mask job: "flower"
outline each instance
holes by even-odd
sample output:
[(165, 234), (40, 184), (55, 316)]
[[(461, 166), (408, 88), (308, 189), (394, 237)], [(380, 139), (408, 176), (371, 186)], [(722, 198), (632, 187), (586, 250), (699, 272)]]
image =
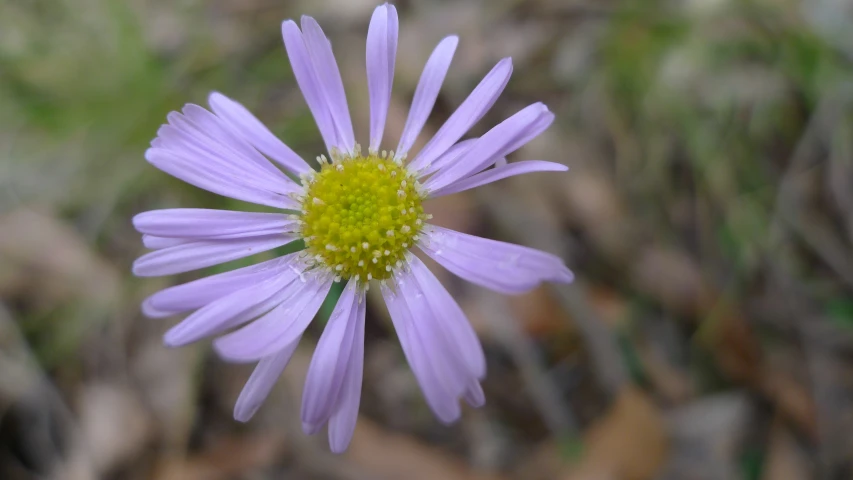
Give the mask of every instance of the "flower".
[(133, 221), (150, 252), (137, 259), (132, 269), (137, 276), (169, 275), (195, 270), (267, 251), (302, 238), (304, 250), (257, 264), (167, 288), (146, 299), (141, 307), (148, 317), (163, 317), (192, 312), (164, 335), (168, 346), (182, 346), (218, 334), (213, 346), (223, 359), (238, 362), (259, 362), (235, 405), (234, 418), (246, 422), (259, 407), (286, 366), (304, 332), (335, 282), (347, 283), (320, 338), (307, 373), (301, 411), (303, 430), (310, 435), (328, 423), (330, 448), (337, 453), (346, 449), (353, 434), (360, 402), (364, 352), (365, 294), (371, 283), (379, 284), (405, 355), (431, 409), (442, 422), (451, 423), (460, 416), (460, 397), (476, 408), (485, 402), (480, 383), (487, 371), (482, 347), (459, 306), (419, 258), (410, 253), (416, 246), (454, 274), (479, 285), (509, 294), (527, 291), (544, 281), (570, 282), (573, 276), (557, 256), (521, 246), (485, 239), (430, 225), (422, 205), (426, 199), (458, 192), (526, 172), (567, 170), (563, 165), (541, 161), (506, 162), (504, 158), (550, 126), (555, 116), (540, 102), (524, 108), (478, 138), (460, 140), (489, 110), (508, 82), (513, 67), (509, 58), (501, 59), (412, 160), (407, 156), (433, 107), (457, 45), (458, 37), (445, 37), (430, 55), (415, 91), (411, 109), (395, 151), (380, 150), (391, 93), (398, 36), (397, 10), (387, 3), (374, 10), (367, 36), (367, 67), (370, 113), (370, 142), (366, 153), (355, 141), (343, 85), (329, 41), (314, 18), (302, 16), (301, 29), (290, 19), (282, 24), (284, 43), (295, 77), (327, 147), (328, 155), (319, 155), (317, 171), (283, 143), (240, 104), (216, 92), (209, 96), (210, 111), (193, 104), (169, 115), (144, 156), (154, 166), (192, 185), (232, 198), (293, 212), (289, 213), (257, 213), (184, 208), (149, 211), (137, 215)]

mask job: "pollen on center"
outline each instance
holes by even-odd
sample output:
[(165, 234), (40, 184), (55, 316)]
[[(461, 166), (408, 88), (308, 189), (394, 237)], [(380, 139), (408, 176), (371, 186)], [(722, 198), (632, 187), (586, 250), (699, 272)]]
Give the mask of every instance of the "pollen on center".
[(381, 280), (389, 278), (394, 270), (402, 266), (408, 249), (417, 241), (426, 217), (422, 207), (423, 194), (419, 184), (402, 164), (383, 152), (383, 155), (334, 156), (331, 163), (320, 157), (321, 170), (303, 178), (305, 193), (302, 202), (301, 231), (309, 254), (317, 266), (328, 269), (339, 279), (352, 279), (363, 283), (372, 279)]

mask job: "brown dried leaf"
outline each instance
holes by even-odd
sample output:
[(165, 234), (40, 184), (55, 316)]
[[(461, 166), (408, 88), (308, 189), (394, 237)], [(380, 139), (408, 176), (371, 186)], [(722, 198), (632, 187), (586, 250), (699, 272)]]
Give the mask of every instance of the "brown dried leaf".
[(567, 480), (613, 479), (626, 480), (644, 480), (653, 478), (665, 461), (668, 449), (668, 442), (662, 417), (647, 395), (634, 387), (630, 386), (623, 389), (607, 415), (591, 428), (585, 436), (585, 450), (582, 458), (578, 464), (564, 472), (560, 479)]
[(409, 436), (392, 433), (383, 429), (377, 424), (360, 417), (352, 442), (346, 455), (349, 460), (376, 474), (378, 478), (417, 480), (498, 480), (505, 477), (499, 475), (474, 471), (463, 462), (439, 451)]

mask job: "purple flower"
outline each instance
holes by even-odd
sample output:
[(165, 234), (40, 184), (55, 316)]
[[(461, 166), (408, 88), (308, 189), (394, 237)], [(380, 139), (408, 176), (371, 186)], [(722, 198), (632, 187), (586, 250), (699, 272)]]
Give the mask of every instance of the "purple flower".
[[(296, 79), (326, 144), (328, 155), (319, 155), (316, 170), (278, 139), (243, 106), (216, 92), (209, 96), (210, 111), (194, 104), (169, 114), (145, 156), (152, 165), (190, 184), (225, 196), (290, 211), (286, 213), (255, 213), (201, 209), (154, 210), (137, 215), (133, 222), (150, 251), (137, 260), (132, 269), (137, 276), (170, 275), (247, 257), (303, 238), (306, 246), (302, 251), (165, 289), (144, 300), (142, 308), (148, 317), (190, 314), (164, 335), (167, 346), (181, 346), (216, 334), (215, 349), (226, 361), (259, 362), (236, 403), (234, 418), (245, 422), (255, 413), (290, 359), (302, 335), (335, 282), (348, 282), (316, 347), (307, 375), (301, 413), (304, 432), (312, 434), (328, 423), (330, 448), (337, 453), (346, 449), (354, 431), (360, 400), (364, 350), (365, 294), (372, 280), (382, 291), (406, 357), (432, 411), (447, 424), (459, 418), (461, 397), (476, 408), (485, 402), (480, 382), (487, 372), (482, 347), (459, 306), (430, 271), (410, 250), (417, 247), (456, 275), (485, 287), (510, 294), (528, 291), (543, 281), (570, 282), (573, 275), (556, 256), (529, 248), (476, 237), (428, 224), (422, 205), (424, 200), (468, 189), (527, 172), (567, 170), (564, 165), (541, 161), (506, 162), (504, 158), (550, 126), (555, 116), (540, 102), (524, 108), (478, 138), (460, 140), (486, 113), (506, 86), (512, 70), (511, 59), (503, 59), (493, 68), (426, 145), (409, 162), (408, 155), (435, 102), (459, 40), (454, 35), (441, 40), (428, 60), (413, 97), (412, 107), (395, 151), (380, 150), (393, 81), (399, 23), (395, 7), (385, 4), (374, 10), (367, 36), (367, 66), (370, 112), (370, 139), (367, 153), (356, 143), (341, 77), (328, 40), (314, 18), (302, 17), (301, 28), (291, 19), (281, 25), (285, 45)], [(300, 182), (293, 181), (285, 172), (299, 176)]]

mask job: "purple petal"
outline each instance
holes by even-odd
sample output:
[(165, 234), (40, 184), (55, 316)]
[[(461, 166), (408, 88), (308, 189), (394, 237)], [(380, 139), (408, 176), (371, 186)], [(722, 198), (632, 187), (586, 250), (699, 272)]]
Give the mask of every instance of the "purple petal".
[(396, 279), (396, 292), (385, 286), (381, 287), (383, 297), (386, 302), (393, 323), (405, 355), (429, 406), (439, 420), (447, 424), (451, 423), (458, 419), (461, 413), (457, 399), (452, 393), (447, 391), (446, 384), (437, 372), (433, 362), (440, 359), (434, 356), (444, 353), (427, 350), (416, 329), (416, 321), (413, 317), (400, 286), (400, 282), (406, 282), (411, 279), (404, 277)]
[(545, 281), (568, 283), (572, 281), (573, 275), (557, 256), (527, 247), (482, 238), (431, 225), (427, 230), (427, 241), (419, 245), (429, 256), (453, 273), (471, 282), (503, 293), (514, 294), (526, 292)]
[(156, 250), (167, 248), (192, 242), (193, 240), (181, 238), (170, 238), (144, 234), (142, 236), (142, 242), (145, 247), (149, 249)]
[(186, 318), (168, 331), (164, 336), (164, 344), (174, 347), (185, 345), (234, 327), (252, 319), (278, 304), (297, 290), (297, 286), (302, 284), (295, 279), (299, 276), (286, 270), (280, 274), (257, 284), (237, 291), (206, 305)]
[(286, 271), (298, 274), (300, 270), (293, 264), (299, 253), (294, 253), (257, 264), (195, 280), (184, 284), (170, 287), (160, 291), (148, 297), (143, 303), (143, 311), (147, 316), (157, 318), (168, 316), (178, 313), (195, 310), (233, 293), (259, 284)]
[(216, 146), (215, 150), (227, 149), (246, 163), (251, 163), (253, 167), (258, 166), (264, 173), (285, 181), (290, 180), (266, 158), (253, 148), (248, 138), (239, 131), (235, 130), (225, 119), (221, 118), (200, 106), (188, 103), (183, 109), (184, 117), (203, 135), (201, 139), (206, 143)]
[(317, 22), (311, 17), (303, 16), (301, 22), (303, 38), (312, 62), (318, 83), (320, 92), (328, 107), (339, 141), (338, 147), (345, 152), (353, 152), (355, 143), (352, 125), (342, 80), (330, 43)]
[(427, 176), (441, 169), (442, 169), (456, 161), (470, 149), (479, 138), (472, 138), (470, 139), (462, 140), (452, 146), (443, 154), (424, 168), (421, 172), (416, 172), (420, 178)]
[(298, 209), (300, 204), (288, 196), (289, 190), (272, 191), (267, 188), (262, 188), (228, 169), (217, 166), (213, 168), (201, 164), (202, 159), (189, 157), (163, 148), (149, 148), (145, 154), (146, 160), (159, 169), (194, 186), (231, 198), (282, 209)]
[(217, 116), (224, 120), (231, 130), (243, 138), (256, 148), (292, 172), (300, 173), (310, 171), (311, 167), (297, 154), (274, 135), (247, 109), (239, 103), (217, 92), (212, 92), (209, 97), (208, 102)]
[(297, 239), (293, 235), (277, 234), (269, 236), (222, 240), (202, 240), (178, 245), (151, 252), (137, 259), (133, 265), (133, 273), (138, 276), (160, 276), (186, 272), (234, 260), (276, 248)]
[(133, 219), (134, 227), (141, 233), (162, 237), (185, 238), (205, 238), (229, 236), (236, 238), (272, 234), (270, 233), (291, 231), (296, 222), (284, 214), (189, 208), (176, 208), (149, 211), (136, 215)]
[(470, 175), (481, 171), (494, 163), (498, 158), (505, 156), (529, 141), (547, 128), (553, 120), (554, 116), (544, 104), (536, 103), (523, 109), (490, 130), (476, 141), (471, 148), (456, 161), (440, 170), (425, 182), (424, 187), (430, 192), (438, 190)]
[(445, 336), (450, 354), (458, 357), (466, 367), (469, 376), (479, 379), (484, 378), (486, 371), (485, 356), (478, 338), (463, 312), (456, 302), (421, 260), (413, 256), (409, 263), (414, 278), (419, 286), (420, 292), (416, 292), (413, 300), (418, 299), (418, 293), (422, 292), (422, 297), (426, 308), (412, 308), (412, 312), (431, 313), (435, 323), (434, 328)]
[(568, 167), (559, 163), (533, 160), (507, 164), (476, 174), (455, 182), (443, 188), (431, 192), (430, 197), (436, 197), (456, 193), (491, 183), (495, 181), (517, 175), (534, 172), (555, 171), (567, 171)]
[(466, 134), (469, 129), (486, 114), (502, 92), (509, 80), (512, 70), (512, 63), (510, 58), (505, 58), (500, 61), (487, 75), (450, 117), (409, 165), (413, 171), (419, 170), (437, 158)]
[(437, 45), (426, 64), (415, 91), (408, 117), (396, 151), (396, 157), (400, 158), (407, 153), (414, 143), (420, 133), (432, 110), (454, 55), (458, 42), (458, 37), (450, 36), (445, 38)]
[(366, 307), (366, 301), (362, 299), (358, 306), (356, 333), (348, 362), (344, 380), (339, 394), (336, 408), (330, 419), (328, 432), (331, 452), (340, 453), (346, 450), (352, 438), (357, 420), (360, 403), (363, 375), (364, 349), (364, 330)]
[(359, 321), (357, 317), (360, 311), (360, 303), (364, 303), (364, 294), (358, 291), (357, 282), (350, 281), (344, 290), (320, 338), (308, 369), (303, 394), (301, 416), (304, 431), (309, 434), (315, 433), (330, 418), (338, 401), (338, 397), (348, 366)]
[(276, 353), (261, 359), (237, 399), (234, 410), (234, 417), (237, 421), (246, 422), (250, 420), (267, 397), (283, 371), (289, 362), (298, 344), (298, 340)]
[(398, 21), (396, 9), (393, 5), (384, 4), (375, 9), (368, 28), (366, 58), (368, 85), (370, 104), (370, 151), (377, 151), (382, 140), (392, 89), (397, 46), (398, 28)]
[(485, 403), (485, 396), (482, 388), (478, 381), (473, 381), (470, 385), (464, 396), (465, 401), (471, 406), (477, 408), (482, 407)]
[(333, 123), (329, 107), (321, 91), (321, 86), (316, 73), (302, 33), (296, 23), (290, 19), (282, 23), (282, 32), (285, 46), (295, 78), (324, 140), (327, 150), (330, 151), (334, 148), (342, 149), (343, 143), (339, 138)]
[(186, 104), (183, 110), (184, 114), (173, 112), (167, 115), (168, 124), (161, 127), (158, 131), (158, 135), (163, 141), (161, 147), (170, 149), (175, 153), (197, 163), (203, 168), (213, 168), (224, 173), (239, 173), (241, 178), (249, 179), (260, 187), (273, 191), (295, 191), (297, 185), (259, 153), (244, 139), (230, 129), (226, 122), (198, 105)]
[(301, 335), (314, 317), (331, 287), (332, 280), (324, 277), (306, 272), (291, 290), (286, 298), (282, 299), (279, 305), (260, 318), (237, 330), (214, 340), (214, 346), (221, 357), (231, 361), (250, 361), (257, 360), (283, 348)]

